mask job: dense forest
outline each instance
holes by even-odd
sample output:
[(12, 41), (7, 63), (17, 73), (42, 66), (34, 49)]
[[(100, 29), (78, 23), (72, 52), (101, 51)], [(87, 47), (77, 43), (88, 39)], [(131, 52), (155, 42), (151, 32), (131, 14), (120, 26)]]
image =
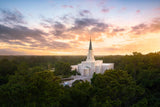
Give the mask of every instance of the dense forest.
[[(70, 65), (77, 64), (86, 59), (86, 56), (0, 56), (0, 106), (3, 107), (160, 107), (160, 52), (155, 53), (151, 53), (143, 55), (140, 53), (135, 52), (131, 55), (127, 55), (123, 56), (118, 55), (116, 56), (98, 56), (94, 59), (102, 59), (106, 63), (115, 63), (115, 69), (106, 71), (104, 74), (94, 74), (91, 80), (91, 83), (86, 81), (75, 81), (71, 87), (61, 85), (62, 78), (67, 76), (76, 75), (76, 71), (71, 71)], [(55, 72), (50, 71), (53, 68), (55, 68)]]

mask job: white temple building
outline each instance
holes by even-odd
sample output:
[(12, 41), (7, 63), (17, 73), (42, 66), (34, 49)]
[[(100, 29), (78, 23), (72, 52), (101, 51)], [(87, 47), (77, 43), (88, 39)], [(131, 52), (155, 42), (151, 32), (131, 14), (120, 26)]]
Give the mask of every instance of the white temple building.
[(103, 74), (106, 70), (113, 69), (114, 69), (114, 63), (103, 63), (103, 60), (95, 60), (92, 47), (92, 42), (90, 38), (89, 48), (87, 57), (86, 61), (82, 61), (81, 63), (77, 65), (73, 65), (71, 66), (72, 70), (76, 70), (75, 69), (81, 74), (81, 76), (87, 77), (85, 76), (89, 77), (93, 77), (91, 76), (95, 73), (99, 74), (97, 73), (101, 73)]

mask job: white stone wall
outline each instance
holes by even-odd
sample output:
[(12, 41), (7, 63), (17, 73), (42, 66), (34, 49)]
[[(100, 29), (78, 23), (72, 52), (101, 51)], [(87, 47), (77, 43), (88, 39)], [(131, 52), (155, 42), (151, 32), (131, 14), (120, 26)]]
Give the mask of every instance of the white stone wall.
[(71, 70), (73, 71), (74, 70), (78, 70), (78, 65), (71, 65)]
[(91, 76), (95, 73), (94, 72), (98, 74), (98, 73), (102, 73), (103, 74), (106, 70), (113, 69), (114, 69), (114, 63), (103, 63), (103, 61), (102, 60), (99, 60), (95, 61), (82, 61), (82, 63), (77, 65), (73, 65), (71, 66), (73, 70), (77, 69), (78, 72), (83, 76)]
[(88, 72), (90, 72), (89, 68), (85, 68), (84, 71), (84, 75), (82, 76), (89, 76), (90, 73)]
[(103, 63), (102, 66), (102, 74), (107, 70), (114, 69), (114, 63)]

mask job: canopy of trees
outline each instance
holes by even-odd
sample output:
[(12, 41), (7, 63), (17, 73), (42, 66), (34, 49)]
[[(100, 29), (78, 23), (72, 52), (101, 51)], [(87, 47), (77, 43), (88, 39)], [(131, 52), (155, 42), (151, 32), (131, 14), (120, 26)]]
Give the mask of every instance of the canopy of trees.
[[(151, 53), (144, 55), (136, 52), (132, 55), (120, 56), (104, 56), (96, 57), (96, 59), (103, 59), (104, 62), (111, 62), (115, 63), (115, 70), (106, 71), (104, 74), (94, 74), (91, 80), (91, 83), (86, 81), (75, 81), (72, 87), (64, 86), (61, 85), (61, 77), (68, 76), (72, 75), (70, 65), (78, 63), (86, 58), (82, 56), (67, 57), (67, 56), (60, 57), (46, 56), (0, 56), (0, 106), (5, 107), (11, 106), (16, 107), (18, 106), (23, 107), (42, 107), (40, 106), (49, 107), (159, 107), (160, 105), (160, 53)], [(56, 72), (50, 72), (50, 69), (54, 67)]]
[(45, 71), (41, 72), (36, 72), (18, 71), (20, 72), (16, 72), (16, 74), (9, 77), (9, 82), (6, 84), (1, 86), (0, 89), (0, 104), (3, 106), (12, 106), (14, 105), (15, 107), (20, 106), (29, 106), (27, 107), (36, 106), (55, 106), (60, 106), (60, 100), (63, 93), (62, 86), (61, 87), (59, 83), (60, 79), (52, 74), (54, 73)]
[(55, 65), (55, 72), (54, 70), (55, 75), (62, 75), (67, 76), (71, 75), (71, 65), (69, 63), (61, 62), (57, 62)]

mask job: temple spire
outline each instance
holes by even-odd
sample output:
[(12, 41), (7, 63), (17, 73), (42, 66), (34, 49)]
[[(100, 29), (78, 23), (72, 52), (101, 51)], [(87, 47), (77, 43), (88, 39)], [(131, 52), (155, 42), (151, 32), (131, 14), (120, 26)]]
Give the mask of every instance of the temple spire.
[(88, 49), (87, 61), (95, 61), (93, 53), (92, 46), (91, 35), (90, 37), (89, 50)]
[(92, 50), (92, 46), (91, 35), (90, 38), (89, 50)]

